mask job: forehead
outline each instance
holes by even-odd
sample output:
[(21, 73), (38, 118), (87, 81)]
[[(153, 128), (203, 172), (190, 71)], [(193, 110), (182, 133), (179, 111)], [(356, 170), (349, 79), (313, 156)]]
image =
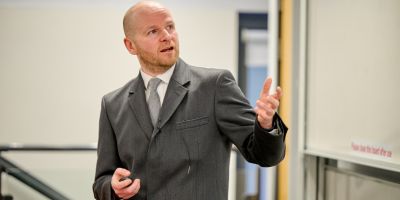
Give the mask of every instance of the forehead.
[(146, 28), (150, 26), (161, 25), (167, 23), (173, 22), (173, 19), (170, 13), (167, 9), (163, 8), (149, 8), (147, 9), (143, 9), (142, 11), (138, 12), (136, 16), (134, 16), (138, 18), (136, 19), (138, 27), (139, 28)]

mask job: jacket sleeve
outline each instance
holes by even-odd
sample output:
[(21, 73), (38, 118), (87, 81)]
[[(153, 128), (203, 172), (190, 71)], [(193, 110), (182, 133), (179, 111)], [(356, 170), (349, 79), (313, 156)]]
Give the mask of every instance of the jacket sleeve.
[(253, 109), (236, 83), (231, 73), (227, 71), (223, 71), (218, 77), (216, 82), (215, 107), (215, 117), (220, 131), (233, 143), (234, 143), (246, 160), (264, 167), (276, 165), (285, 157), (285, 137), (288, 129), (277, 113), (274, 117), (273, 128), (278, 130), (275, 134), (271, 134), (266, 130), (260, 127), (256, 119), (256, 115)]
[(105, 98), (103, 97), (100, 116), (99, 125), (99, 134), (97, 150), (97, 160), (95, 176), (95, 180), (93, 186), (93, 190), (95, 199), (109, 200), (110, 199), (118, 199), (111, 187), (111, 178), (115, 170), (120, 164), (115, 136), (111, 123), (108, 116)]

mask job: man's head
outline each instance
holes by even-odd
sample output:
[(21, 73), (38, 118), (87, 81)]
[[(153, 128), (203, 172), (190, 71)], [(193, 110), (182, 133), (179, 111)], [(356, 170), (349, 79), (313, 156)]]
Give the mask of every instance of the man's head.
[(148, 1), (142, 1), (130, 8), (125, 14), (123, 22), (125, 37), (124, 42), (126, 47), (130, 53), (137, 56), (143, 70), (147, 73), (154, 75), (164, 72), (174, 64), (175, 64), (179, 56), (179, 44), (178, 35), (175, 29), (175, 25), (172, 17), (169, 11), (164, 7), (156, 2)]

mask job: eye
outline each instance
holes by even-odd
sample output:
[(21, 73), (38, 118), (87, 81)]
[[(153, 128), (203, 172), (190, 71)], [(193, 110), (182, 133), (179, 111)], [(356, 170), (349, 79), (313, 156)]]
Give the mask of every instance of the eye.
[(166, 27), (168, 31), (169, 30), (174, 30), (174, 28), (175, 28), (173, 24), (171, 24)]
[(146, 34), (149, 35), (153, 35), (157, 33), (157, 29), (153, 29), (151, 30)]

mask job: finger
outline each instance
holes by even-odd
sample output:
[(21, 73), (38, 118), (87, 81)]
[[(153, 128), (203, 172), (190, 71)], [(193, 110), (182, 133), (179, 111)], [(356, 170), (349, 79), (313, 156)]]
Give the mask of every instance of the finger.
[(121, 177), (126, 177), (130, 175), (130, 171), (126, 169), (122, 168), (117, 168), (114, 173), (115, 174), (120, 176)]
[(114, 172), (112, 179), (113, 182), (119, 182), (119, 181), (122, 177), (126, 177), (130, 175), (130, 171), (126, 169), (122, 168), (117, 168)]
[(276, 93), (273, 95), (275, 99), (280, 100), (280, 98), (281, 98), (283, 94), (282, 89), (278, 86), (276, 90)]
[(124, 193), (122, 197), (125, 199), (128, 199), (137, 194), (140, 188), (140, 179), (135, 179), (134, 181), (128, 188), (124, 189)]
[(275, 99), (271, 97), (268, 97), (267, 103), (265, 103), (261, 101), (258, 100), (256, 103), (257, 107), (263, 110), (267, 113), (267, 115), (271, 116), (274, 115), (274, 112), (277, 107), (279, 104), (279, 102)]
[(259, 113), (260, 112), (267, 110), (268, 108), (267, 104), (262, 101), (258, 100), (256, 101), (256, 105), (257, 107), (255, 108), (259, 109)]
[(258, 121), (260, 121), (261, 122), (271, 120), (274, 114), (274, 110), (270, 108), (265, 109), (261, 108), (262, 106), (260, 105), (255, 108), (255, 113), (256, 111), (257, 115), (261, 116), (262, 119)]
[(119, 197), (123, 199), (128, 199), (129, 197), (130, 195), (131, 197), (132, 192), (127, 188), (131, 187), (132, 184), (127, 187), (123, 188), (119, 190), (116, 190), (115, 192), (118, 196)]
[(138, 193), (140, 189), (141, 185), (140, 183), (140, 179), (135, 179), (134, 183), (132, 184), (134, 187), (133, 191), (134, 195)]
[(267, 101), (266, 105), (270, 108), (274, 110), (276, 110), (279, 106), (279, 100), (276, 99), (272, 97), (268, 97), (267, 100)]
[(256, 108), (255, 106), (254, 111), (257, 113), (255, 114), (262, 115), (263, 112), (265, 112), (265, 107), (266, 105), (262, 102), (258, 100), (256, 103)]
[(113, 177), (112, 175), (111, 183), (112, 187), (116, 189), (120, 189), (127, 186), (125, 185), (127, 184), (129, 184), (133, 181), (129, 179), (122, 181), (120, 181), (121, 178), (126, 177), (130, 175), (130, 171), (127, 170), (123, 168), (117, 168), (114, 172)]
[(119, 181), (112, 186), (114, 190), (122, 190), (132, 184), (132, 180), (128, 178), (129, 179), (127, 179), (123, 181)]
[(268, 119), (272, 119), (273, 115), (275, 114), (275, 110), (273, 109), (268, 109), (264, 112), (267, 114), (268, 118)]
[(272, 83), (272, 79), (273, 78), (269, 77), (265, 80), (263, 88), (260, 94), (260, 98), (264, 97), (262, 96), (267, 96), (269, 95), (269, 91)]

